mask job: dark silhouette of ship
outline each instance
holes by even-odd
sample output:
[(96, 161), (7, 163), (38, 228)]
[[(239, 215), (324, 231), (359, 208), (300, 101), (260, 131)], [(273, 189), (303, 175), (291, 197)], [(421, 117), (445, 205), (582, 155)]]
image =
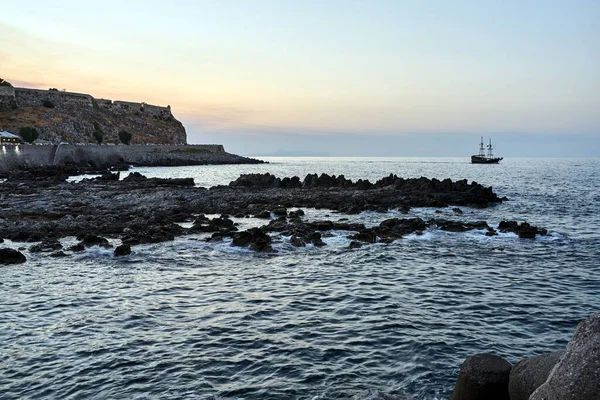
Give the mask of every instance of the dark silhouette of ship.
[[(490, 138), (489, 145), (484, 146), (483, 137), (481, 137), (480, 147), (478, 155), (471, 155), (471, 163), (488, 164), (496, 164), (504, 158), (502, 157), (493, 157), (493, 149)], [(487, 148), (487, 153), (486, 155), (485, 148)]]

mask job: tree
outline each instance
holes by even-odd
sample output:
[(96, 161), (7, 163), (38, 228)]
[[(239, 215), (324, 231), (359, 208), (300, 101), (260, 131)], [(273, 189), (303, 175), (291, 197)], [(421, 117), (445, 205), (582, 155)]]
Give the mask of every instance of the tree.
[(93, 123), (94, 129), (93, 135), (95, 139), (97, 144), (102, 144), (103, 140), (103, 132), (98, 122), (94, 121)]
[(119, 139), (123, 144), (128, 145), (130, 144), (132, 138), (132, 134), (127, 131), (123, 130), (121, 130), (118, 135), (119, 137)]
[(1, 78), (0, 79), (0, 86), (5, 86), (12, 87), (12, 84), (9, 82)]
[(39, 137), (39, 133), (36, 128), (30, 127), (23, 127), (19, 129), (19, 134), (24, 141), (29, 143), (31, 144)]

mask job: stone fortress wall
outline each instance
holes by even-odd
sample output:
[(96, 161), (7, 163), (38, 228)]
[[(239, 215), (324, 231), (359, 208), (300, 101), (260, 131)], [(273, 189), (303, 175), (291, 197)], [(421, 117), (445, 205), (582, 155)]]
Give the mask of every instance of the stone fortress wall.
[(89, 94), (85, 94), (52, 90), (43, 90), (22, 88), (6, 87), (0, 87), (0, 111), (8, 110), (20, 107), (40, 107), (49, 102), (55, 107), (63, 108), (72, 107), (95, 107), (123, 114), (137, 114), (142, 113), (166, 119), (173, 118), (170, 106), (165, 107), (134, 102), (114, 101), (107, 99), (96, 99)]
[(85, 165), (108, 166), (124, 163), (140, 166), (214, 164), (227, 163), (243, 158), (225, 152), (224, 147), (218, 144), (210, 145), (82, 145), (69, 144), (49, 145), (34, 145), (22, 144), (17, 146), (11, 145), (0, 146), (0, 173), (14, 170), (20, 168), (72, 165), (87, 166)]

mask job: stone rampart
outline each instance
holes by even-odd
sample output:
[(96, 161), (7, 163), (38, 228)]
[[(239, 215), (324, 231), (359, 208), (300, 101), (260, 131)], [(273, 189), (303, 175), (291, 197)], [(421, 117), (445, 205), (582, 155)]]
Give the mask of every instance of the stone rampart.
[(69, 92), (64, 92), (53, 90), (43, 90), (20, 88), (15, 88), (15, 98), (18, 107), (37, 107), (48, 106), (49, 102), (55, 107), (92, 107), (93, 103), (93, 99), (92, 95)]
[(79, 165), (108, 166), (123, 163), (141, 166), (159, 166), (228, 163), (235, 159), (244, 159), (241, 157), (226, 153), (222, 145), (84, 145), (62, 144), (60, 145), (35, 145), (3, 146), (0, 150), (0, 172), (8, 173), (12, 170), (21, 167), (37, 167), (53, 165)]
[(0, 107), (0, 111), (11, 109), (15, 107), (39, 107), (46, 106), (63, 108), (68, 107), (96, 107), (124, 114), (137, 114), (141, 112), (154, 116), (166, 119), (173, 116), (172, 115), (170, 106), (164, 107), (155, 105), (151, 105), (141, 102), (114, 101), (107, 99), (95, 99), (91, 95), (86, 94), (53, 90), (45, 90), (22, 88), (4, 87), (0, 87)]

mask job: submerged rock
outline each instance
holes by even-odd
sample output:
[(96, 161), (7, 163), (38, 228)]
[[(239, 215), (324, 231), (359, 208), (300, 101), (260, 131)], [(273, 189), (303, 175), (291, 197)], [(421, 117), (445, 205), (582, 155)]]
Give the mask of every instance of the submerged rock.
[(459, 375), (450, 400), (510, 400), (508, 388), (511, 365), (509, 362), (498, 356), (486, 353), (472, 356), (466, 359), (460, 369)]

